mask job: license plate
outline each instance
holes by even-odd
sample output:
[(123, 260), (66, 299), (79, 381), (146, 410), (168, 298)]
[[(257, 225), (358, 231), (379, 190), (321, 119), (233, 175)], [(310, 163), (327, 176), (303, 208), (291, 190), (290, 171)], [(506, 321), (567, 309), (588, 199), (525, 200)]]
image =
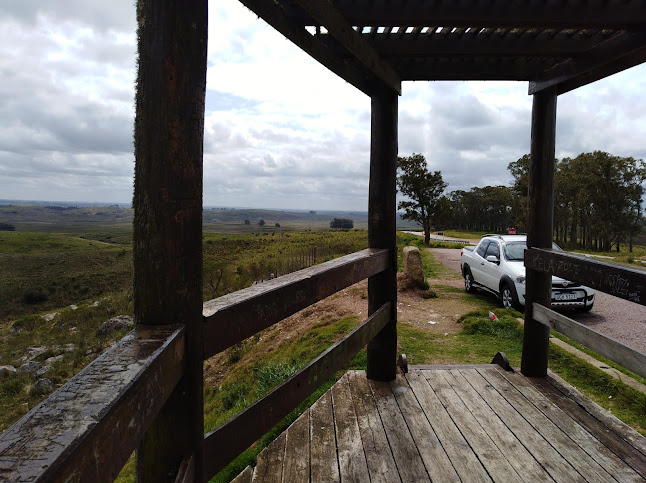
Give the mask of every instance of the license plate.
[(557, 300), (573, 300), (577, 299), (577, 294), (575, 293), (558, 293), (554, 294), (554, 299)]

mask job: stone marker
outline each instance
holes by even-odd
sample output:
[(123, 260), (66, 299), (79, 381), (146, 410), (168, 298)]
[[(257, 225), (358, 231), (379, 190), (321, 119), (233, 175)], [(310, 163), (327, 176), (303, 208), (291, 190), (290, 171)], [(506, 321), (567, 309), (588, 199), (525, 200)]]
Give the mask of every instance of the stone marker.
[(411, 281), (417, 285), (422, 286), (425, 280), (424, 279), (422, 261), (420, 252), (418, 247), (408, 246), (403, 248), (403, 262), (404, 272)]

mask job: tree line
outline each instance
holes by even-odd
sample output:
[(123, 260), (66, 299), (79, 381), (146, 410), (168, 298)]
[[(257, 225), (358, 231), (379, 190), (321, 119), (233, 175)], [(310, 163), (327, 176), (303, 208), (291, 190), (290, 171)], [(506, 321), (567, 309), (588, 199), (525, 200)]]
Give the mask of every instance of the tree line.
[[(640, 233), (643, 224), (642, 213), (643, 183), (646, 179), (646, 166), (642, 159), (616, 156), (600, 151), (583, 153), (574, 158), (555, 159), (554, 204), (554, 240), (569, 247), (604, 250), (618, 249), (622, 243), (628, 243), (631, 251), (635, 236)], [(460, 229), (469, 231), (504, 232), (512, 226), (520, 233), (526, 231), (529, 178), (529, 154), (507, 165), (513, 180), (512, 186), (472, 187), (469, 191), (457, 190), (446, 193), (440, 171), (428, 172), (424, 155), (414, 154), (410, 156), (398, 158), (398, 189), (407, 199), (399, 202), (398, 209), (404, 210), (403, 218), (417, 221), (425, 230), (427, 244), (430, 230)]]

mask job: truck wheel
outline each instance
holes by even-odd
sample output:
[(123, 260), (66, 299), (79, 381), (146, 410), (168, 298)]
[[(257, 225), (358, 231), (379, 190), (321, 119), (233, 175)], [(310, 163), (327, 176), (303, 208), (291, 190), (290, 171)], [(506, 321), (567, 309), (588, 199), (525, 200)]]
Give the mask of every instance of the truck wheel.
[(517, 308), (519, 305), (516, 294), (515, 290), (508, 282), (504, 282), (501, 286), (500, 293), (500, 302), (503, 308)]
[(464, 278), (465, 288), (466, 292), (471, 293), (475, 293), (477, 290), (475, 286), (474, 287), (474, 282), (473, 277), (469, 268), (467, 268), (464, 274)]

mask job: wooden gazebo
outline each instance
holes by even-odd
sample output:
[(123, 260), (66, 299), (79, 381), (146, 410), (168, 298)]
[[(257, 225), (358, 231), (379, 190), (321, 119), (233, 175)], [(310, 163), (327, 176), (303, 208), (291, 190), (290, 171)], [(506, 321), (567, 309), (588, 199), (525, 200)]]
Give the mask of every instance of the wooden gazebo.
[[(646, 1), (634, 0), (242, 0), (243, 4), (322, 64), (372, 99), (369, 206), (369, 249), (202, 304), (202, 167), (207, 34), (207, 0), (138, 0), (139, 63), (136, 95), (134, 229), (135, 297), (136, 329), (0, 436), (0, 479), (14, 481), (96, 481), (113, 479), (135, 448), (140, 481), (206, 481), (284, 416), (367, 343), (368, 372), (348, 374), (290, 430), (306, 439), (315, 420), (341, 447), (326, 455), (330, 479), (400, 479), (434, 478), (529, 479), (508, 457), (522, 451), (523, 464), (556, 480), (595, 480), (597, 476), (637, 481), (646, 477), (646, 443), (642, 438), (547, 373), (549, 326), (572, 336), (645, 377), (646, 357), (549, 310), (552, 273), (645, 305), (643, 272), (551, 252), (556, 108), (558, 95), (646, 61)], [(397, 375), (395, 214), (398, 96), (405, 81), (500, 80), (528, 81), (533, 96), (527, 265), (527, 298), (521, 376), (490, 367), (429, 368)], [(369, 288), (369, 317), (362, 325), (271, 393), (211, 433), (203, 435), (203, 360), (321, 299), (367, 277)], [(292, 481), (298, 478), (317, 480), (312, 450), (325, 447), (323, 438), (294, 446), (295, 462), (286, 474), (289, 432), (263, 454), (255, 471), (247, 470), (240, 478)], [(348, 397), (365, 409), (366, 420), (346, 424), (329, 406), (341, 407)], [(541, 414), (551, 421), (568, 411), (566, 437), (541, 433)], [(485, 411), (499, 403), (523, 414), (518, 429), (500, 413)], [(483, 432), (504, 442), (497, 457), (481, 438)], [(478, 432), (463, 411), (480, 407), (482, 430)], [(532, 441), (548, 441), (541, 451), (532, 449)], [(493, 387), (507, 398), (482, 393)], [(549, 447), (562, 456), (556, 464)], [(473, 406), (460, 405), (455, 395)], [(395, 415), (393, 400), (403, 413)], [(384, 429), (373, 425), (380, 417)]]

